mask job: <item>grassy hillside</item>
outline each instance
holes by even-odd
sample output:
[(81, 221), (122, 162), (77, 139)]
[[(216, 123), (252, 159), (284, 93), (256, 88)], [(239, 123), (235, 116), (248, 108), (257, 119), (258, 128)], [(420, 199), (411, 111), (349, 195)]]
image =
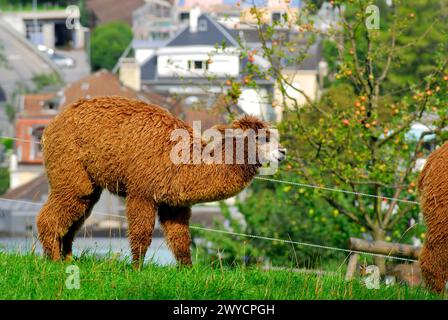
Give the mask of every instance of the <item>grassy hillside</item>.
[[(197, 264), (191, 269), (171, 266), (146, 265), (141, 271), (136, 271), (126, 262), (115, 258), (99, 259), (87, 256), (77, 259), (71, 263), (55, 263), (34, 255), (23, 256), (0, 253), (0, 299), (440, 299), (437, 295), (432, 294), (421, 288), (413, 289), (399, 285), (387, 288), (383, 286), (378, 290), (369, 290), (360, 281), (344, 282), (342, 276), (320, 276), (287, 271), (266, 271), (250, 268), (216, 268)], [(80, 273), (80, 289), (66, 289), (66, 268), (71, 265), (79, 266)]]

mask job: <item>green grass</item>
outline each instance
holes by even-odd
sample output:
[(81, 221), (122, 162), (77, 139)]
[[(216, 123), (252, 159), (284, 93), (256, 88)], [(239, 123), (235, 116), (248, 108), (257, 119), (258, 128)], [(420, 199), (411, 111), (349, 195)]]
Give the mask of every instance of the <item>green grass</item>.
[[(402, 285), (387, 287), (382, 286), (380, 290), (369, 290), (358, 280), (346, 283), (341, 276), (320, 276), (287, 271), (263, 271), (259, 269), (238, 267), (232, 268), (225, 268), (197, 265), (191, 268), (178, 268), (174, 266), (160, 266), (148, 263), (141, 271), (134, 270), (128, 262), (112, 257), (99, 259), (92, 256), (84, 255), (70, 263), (56, 263), (31, 254), (25, 255), (16, 255), (0, 252), (0, 299), (439, 299), (440, 297), (421, 288), (412, 288)], [(65, 284), (67, 278), (66, 269), (68, 265), (78, 265), (80, 272), (80, 288), (69, 290)]]

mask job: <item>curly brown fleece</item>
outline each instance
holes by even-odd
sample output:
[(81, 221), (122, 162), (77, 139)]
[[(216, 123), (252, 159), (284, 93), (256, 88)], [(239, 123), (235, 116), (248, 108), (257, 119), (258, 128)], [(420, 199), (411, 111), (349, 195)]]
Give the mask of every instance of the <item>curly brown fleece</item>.
[[(170, 159), (170, 151), (177, 142), (170, 139), (171, 132), (176, 129), (186, 129), (192, 137), (192, 128), (162, 108), (139, 101), (120, 97), (100, 97), (88, 100), (82, 100), (69, 106), (56, 117), (46, 129), (42, 140), (45, 164), (51, 190), (48, 200), (40, 212), (37, 219), (39, 238), (47, 255), (56, 261), (71, 255), (73, 241), (76, 233), (90, 214), (104, 187), (115, 194), (125, 197), (128, 222), (128, 233), (133, 259), (136, 263), (143, 258), (150, 243), (157, 212), (168, 243), (178, 262), (187, 265), (191, 264), (189, 221), (192, 204), (224, 199), (235, 195), (248, 185), (257, 172), (258, 164), (185, 164), (175, 165)], [(267, 124), (254, 117), (247, 116), (232, 123), (231, 128), (254, 129), (266, 128)], [(223, 129), (229, 126), (219, 126)]]
[(420, 263), (422, 274), (426, 284), (435, 291), (440, 292), (444, 289), (448, 279), (448, 174), (448, 143), (446, 143), (431, 154), (428, 159), (419, 177), (419, 189), (421, 206), (427, 227), (427, 231), (426, 238), (420, 258)]

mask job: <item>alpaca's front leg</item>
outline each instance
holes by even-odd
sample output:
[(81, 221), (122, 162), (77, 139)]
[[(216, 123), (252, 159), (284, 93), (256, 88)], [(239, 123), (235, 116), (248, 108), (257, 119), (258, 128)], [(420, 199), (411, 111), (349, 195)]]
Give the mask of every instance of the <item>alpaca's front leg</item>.
[(189, 227), (189, 220), (191, 216), (191, 208), (187, 207), (179, 207), (161, 206), (159, 209), (159, 217), (167, 242), (179, 264), (188, 266), (192, 264), (191, 259), (190, 244), (191, 246), (191, 239)]
[(152, 201), (136, 196), (128, 195), (126, 205), (128, 220), (128, 233), (134, 266), (139, 267), (142, 265), (145, 255), (150, 244), (155, 222), (156, 207)]

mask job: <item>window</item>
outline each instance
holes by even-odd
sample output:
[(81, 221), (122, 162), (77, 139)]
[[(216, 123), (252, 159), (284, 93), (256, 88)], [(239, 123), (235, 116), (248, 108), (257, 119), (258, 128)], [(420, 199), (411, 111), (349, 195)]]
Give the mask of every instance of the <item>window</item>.
[(209, 68), (209, 63), (208, 61), (194, 60), (192, 61), (188, 61), (188, 69), (191, 70), (208, 70)]
[(56, 109), (56, 106), (54, 102), (52, 101), (51, 101), (46, 104), (48, 105), (46, 105), (49, 110), (53, 110)]
[(278, 12), (274, 13), (272, 15), (272, 22), (281, 22), (282, 20), (282, 13)]
[(154, 40), (164, 40), (169, 38), (169, 32), (151, 32), (151, 39)]
[(26, 35), (27, 39), (31, 39), (32, 36), (36, 34), (41, 34), (43, 31), (43, 26), (42, 24), (38, 22), (36, 25), (33, 23), (27, 23), (26, 26)]
[(179, 18), (180, 22), (185, 22), (183, 21), (189, 20), (189, 12), (182, 12), (179, 14)]
[(37, 127), (32, 128), (32, 140), (36, 142), (32, 144), (32, 148), (30, 151), (30, 156), (31, 160), (43, 159), (42, 148), (42, 144), (40, 143), (42, 138), (45, 127), (41, 126), (37, 126)]
[(205, 20), (200, 20), (198, 26), (198, 31), (202, 32), (206, 32), (207, 30), (207, 21)]
[(203, 61), (194, 61), (194, 69), (198, 70), (199, 69), (203, 69)]

